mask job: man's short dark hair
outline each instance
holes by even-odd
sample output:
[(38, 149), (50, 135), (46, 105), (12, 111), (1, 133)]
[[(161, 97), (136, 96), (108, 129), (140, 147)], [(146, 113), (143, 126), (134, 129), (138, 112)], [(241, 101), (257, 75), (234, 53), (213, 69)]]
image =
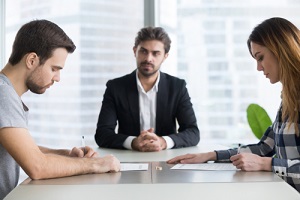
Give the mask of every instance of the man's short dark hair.
[(161, 41), (164, 45), (165, 53), (169, 53), (171, 41), (168, 35), (164, 29), (160, 27), (144, 27), (146, 28), (142, 28), (137, 34), (137, 35), (135, 39), (135, 43), (134, 47), (136, 47), (142, 42), (150, 40), (156, 40)]
[(30, 22), (23, 25), (18, 32), (15, 38), (12, 49), (12, 53), (9, 59), (9, 64), (14, 65), (20, 62), (24, 55), (28, 53), (34, 52), (39, 56), (39, 60), (41, 65), (48, 59), (52, 56), (53, 51), (58, 48), (65, 48), (69, 53), (73, 53), (75, 51), (76, 47), (73, 42), (59, 26), (52, 22), (45, 20), (35, 20)]

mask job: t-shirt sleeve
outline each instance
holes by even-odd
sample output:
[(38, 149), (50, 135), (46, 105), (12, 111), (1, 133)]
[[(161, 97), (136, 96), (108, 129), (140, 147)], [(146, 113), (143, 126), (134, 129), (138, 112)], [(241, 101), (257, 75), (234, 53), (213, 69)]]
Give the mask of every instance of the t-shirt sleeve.
[(27, 117), (28, 113), (29, 112), (25, 111), (24, 106), (21, 99), (12, 87), (8, 85), (0, 85), (0, 128), (9, 127), (27, 128), (28, 124), (28, 122)]

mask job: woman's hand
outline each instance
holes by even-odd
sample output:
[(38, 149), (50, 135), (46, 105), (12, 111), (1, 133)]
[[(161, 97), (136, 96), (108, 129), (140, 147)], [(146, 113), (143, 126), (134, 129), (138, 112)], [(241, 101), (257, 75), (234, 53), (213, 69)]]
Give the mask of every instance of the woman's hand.
[(230, 159), (235, 167), (238, 169), (240, 169), (246, 171), (272, 171), (272, 165), (271, 167), (272, 158), (270, 157), (261, 157), (255, 154), (249, 153), (242, 153), (232, 156)]
[(201, 163), (209, 161), (213, 161), (216, 160), (216, 152), (207, 152), (207, 153), (189, 154), (178, 156), (167, 161), (168, 164), (174, 164), (179, 163), (184, 164)]

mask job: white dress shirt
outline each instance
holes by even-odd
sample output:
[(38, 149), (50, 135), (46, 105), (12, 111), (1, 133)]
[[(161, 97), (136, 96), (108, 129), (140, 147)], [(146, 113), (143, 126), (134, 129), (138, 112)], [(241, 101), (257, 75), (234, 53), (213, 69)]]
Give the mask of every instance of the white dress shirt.
[[(154, 128), (154, 132), (155, 134), (156, 122), (156, 108), (157, 100), (158, 84), (160, 80), (160, 73), (159, 73), (156, 81), (153, 87), (147, 92), (144, 89), (138, 77), (138, 69), (136, 75), (137, 85), (139, 96), (139, 103), (140, 125), (140, 131), (147, 130), (151, 129), (149, 128)], [(128, 149), (132, 149), (131, 145), (134, 138), (137, 138), (134, 136), (129, 136), (124, 142), (123, 144), (124, 148)], [(169, 149), (173, 147), (174, 146), (174, 142), (171, 138), (167, 136), (163, 136), (166, 142), (167, 146), (166, 148)]]

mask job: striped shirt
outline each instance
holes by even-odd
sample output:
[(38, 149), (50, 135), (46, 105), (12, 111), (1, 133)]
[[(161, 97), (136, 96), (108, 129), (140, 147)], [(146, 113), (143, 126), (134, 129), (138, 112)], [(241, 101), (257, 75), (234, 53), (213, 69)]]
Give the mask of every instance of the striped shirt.
[[(272, 171), (282, 178), (289, 184), (295, 188), (300, 193), (300, 138), (295, 134), (295, 130), (293, 124), (288, 128), (289, 123), (282, 120), (282, 110), (281, 105), (280, 107), (275, 120), (271, 127), (268, 128), (259, 142), (255, 144), (246, 145), (242, 147), (241, 152), (248, 152), (262, 156), (267, 157), (272, 157)], [(237, 149), (228, 149), (230, 150), (216, 151), (217, 155), (217, 160), (227, 160), (233, 155), (237, 154)], [(300, 119), (297, 124), (300, 130)]]

